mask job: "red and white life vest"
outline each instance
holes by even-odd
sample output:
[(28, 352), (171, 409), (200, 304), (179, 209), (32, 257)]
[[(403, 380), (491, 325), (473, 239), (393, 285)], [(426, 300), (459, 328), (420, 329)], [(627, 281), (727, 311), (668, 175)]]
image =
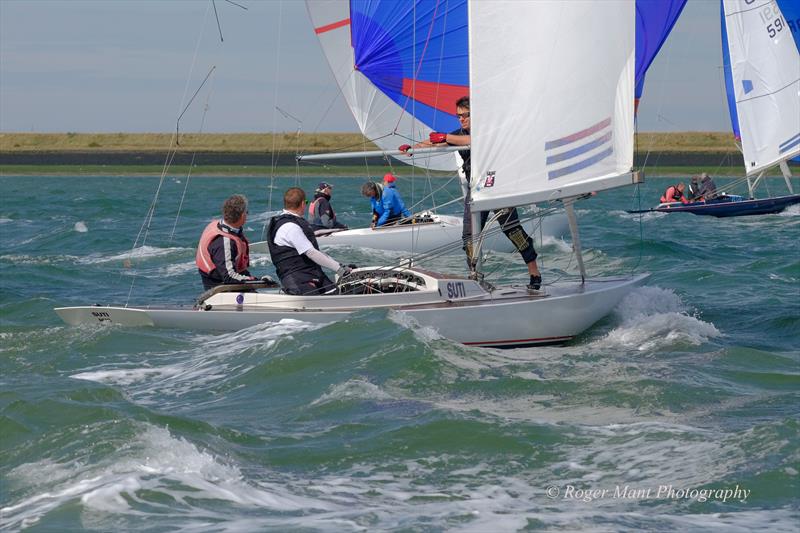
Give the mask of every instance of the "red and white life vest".
[(196, 254), (196, 264), (199, 269), (207, 274), (216, 269), (208, 249), (212, 240), (218, 236), (226, 237), (231, 239), (236, 243), (238, 252), (235, 268), (237, 272), (244, 272), (249, 266), (249, 244), (246, 238), (220, 229), (218, 220), (212, 220), (204, 230), (200, 238)]

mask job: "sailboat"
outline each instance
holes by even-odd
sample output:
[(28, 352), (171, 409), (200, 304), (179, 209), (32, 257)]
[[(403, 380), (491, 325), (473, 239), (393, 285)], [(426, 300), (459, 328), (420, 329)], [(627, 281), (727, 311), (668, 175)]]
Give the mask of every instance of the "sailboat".
[[(404, 2), (351, 2), (340, 0), (307, 0), (306, 4), (311, 22), (340, 91), (361, 132), (381, 150), (371, 151), (300, 155), (298, 162), (318, 160), (380, 158), (416, 167), (422, 171), (430, 170), (456, 172), (460, 167), (453, 149), (412, 150), (408, 153), (397, 150), (398, 146), (426, 139), (431, 131), (453, 131), (459, 127), (455, 115), (455, 100), (469, 93), (467, 0)], [(412, 223), (317, 232), (319, 247), (340, 246), (378, 249), (408, 253), (426, 253), (443, 250), (461, 254), (462, 233), (463, 221), (461, 216), (447, 215), (431, 209), (414, 215)], [(530, 236), (561, 237), (569, 231), (564, 210), (548, 209), (544, 212), (531, 205), (530, 210), (540, 212), (521, 221)], [(498, 231), (490, 231), (484, 246), (485, 250), (510, 253), (515, 251), (513, 244)], [(266, 241), (251, 244), (251, 250), (257, 253), (267, 253)]]
[[(725, 194), (703, 201), (687, 203), (663, 203), (652, 209), (628, 212), (635, 213), (650, 211), (728, 217), (769, 214), (781, 212), (789, 206), (800, 203), (800, 194), (794, 194), (788, 161), (800, 155), (800, 33), (792, 31), (787, 19), (794, 25), (800, 18), (800, 4), (795, 0), (721, 0), (721, 26), (723, 58), (729, 109), (734, 133), (741, 144), (745, 166), (749, 198), (739, 195)], [(757, 199), (754, 192), (769, 169), (780, 165), (789, 195)]]
[[(194, 307), (168, 308), (105, 306), (63, 307), (55, 310), (67, 324), (113, 324), (211, 330), (232, 330), (288, 318), (317, 323), (326, 323), (344, 319), (362, 310), (392, 310), (402, 312), (423, 326), (433, 328), (443, 336), (468, 345), (506, 348), (567, 342), (610, 313), (626, 295), (648, 278), (649, 274), (588, 278), (583, 264), (574, 203), (590, 193), (641, 182), (641, 175), (633, 170), (634, 94), (634, 4), (626, 0), (607, 0), (602, 3), (551, 1), (470, 2), (468, 6), (472, 127), (472, 213), (559, 199), (565, 204), (580, 276), (572, 281), (557, 281), (534, 291), (518, 285), (493, 285), (478, 272), (468, 275), (435, 273), (412, 265), (364, 267), (339, 280), (334, 294), (319, 296), (294, 296), (256, 284), (249, 286), (220, 286), (202, 295)], [(348, 24), (334, 16), (319, 25)]]

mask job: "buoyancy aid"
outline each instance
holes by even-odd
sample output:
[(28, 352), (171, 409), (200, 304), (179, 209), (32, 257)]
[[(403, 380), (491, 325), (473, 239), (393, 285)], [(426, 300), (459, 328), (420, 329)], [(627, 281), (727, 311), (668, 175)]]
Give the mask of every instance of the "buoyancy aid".
[(212, 220), (206, 227), (201, 235), (196, 254), (196, 266), (203, 272), (207, 274), (216, 269), (209, 250), (209, 246), (214, 239), (219, 236), (230, 238), (236, 243), (238, 251), (235, 268), (237, 272), (244, 272), (249, 266), (249, 244), (246, 238), (243, 234), (238, 235), (220, 228), (220, 221), (216, 220)]
[(324, 279), (324, 273), (321, 267), (306, 256), (299, 254), (294, 247), (275, 244), (275, 236), (279, 228), (285, 223), (296, 223), (317, 251), (319, 247), (313, 229), (307, 221), (299, 216), (284, 213), (271, 219), (268, 234), (268, 245), (272, 261), (276, 268), (277, 273), (283, 284), (286, 277), (293, 276), (301, 282), (315, 279), (319, 280)]
[(335, 224), (336, 218), (335, 213), (330, 202), (330, 196), (319, 193), (309, 205), (308, 212), (308, 219), (312, 225), (322, 226), (322, 215), (327, 214), (320, 211), (319, 208), (322, 199), (326, 200), (328, 216)]
[(665, 192), (662, 196), (660, 200), (661, 203), (673, 202), (677, 201), (681, 201), (683, 197), (683, 193), (677, 188), (678, 187), (674, 185), (667, 188)]

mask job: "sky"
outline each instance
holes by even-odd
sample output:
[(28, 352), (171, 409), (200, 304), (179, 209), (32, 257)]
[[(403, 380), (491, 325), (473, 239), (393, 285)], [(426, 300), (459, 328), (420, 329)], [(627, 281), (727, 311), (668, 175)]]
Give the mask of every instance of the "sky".
[[(336, 87), (301, 0), (234, 0), (247, 11), (225, 0), (215, 0), (223, 37), (221, 41), (211, 0), (0, 0), (0, 132), (173, 132), (179, 116), (212, 67), (214, 71), (180, 121), (181, 132), (349, 132), (358, 130)], [(645, 92), (639, 110), (639, 131), (728, 131), (730, 127), (722, 78), (718, 0), (689, 0), (679, 20), (647, 75)]]

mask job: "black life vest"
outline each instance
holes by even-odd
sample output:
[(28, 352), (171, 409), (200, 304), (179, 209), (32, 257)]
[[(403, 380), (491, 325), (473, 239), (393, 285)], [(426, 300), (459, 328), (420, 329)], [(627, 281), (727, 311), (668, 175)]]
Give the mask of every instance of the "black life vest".
[(272, 262), (275, 266), (279, 277), (283, 283), (285, 278), (292, 277), (298, 284), (313, 280), (321, 280), (325, 278), (322, 268), (306, 256), (299, 254), (294, 247), (275, 244), (275, 236), (277, 231), (283, 224), (294, 223), (298, 225), (316, 250), (320, 250), (313, 229), (304, 218), (295, 215), (284, 213), (271, 219), (268, 234), (268, 246)]

